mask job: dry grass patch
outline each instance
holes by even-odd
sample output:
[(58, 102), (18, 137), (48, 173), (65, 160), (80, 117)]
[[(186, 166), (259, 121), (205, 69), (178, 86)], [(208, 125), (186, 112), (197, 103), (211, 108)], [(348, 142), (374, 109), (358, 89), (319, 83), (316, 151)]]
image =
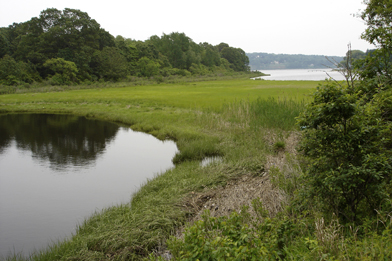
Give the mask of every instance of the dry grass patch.
[[(251, 204), (254, 199), (259, 198), (263, 204), (263, 206), (269, 213), (271, 217), (275, 216), (281, 210), (287, 201), (284, 191), (277, 187), (275, 183), (271, 181), (271, 172), (277, 169), (281, 171), (284, 176), (289, 175), (296, 171), (291, 158), (289, 155), (294, 155), (298, 154), (295, 148), (299, 139), (299, 132), (290, 132), (284, 140), (285, 146), (284, 150), (279, 151), (273, 154), (267, 156), (264, 172), (257, 176), (253, 174), (247, 173), (237, 178), (228, 181), (225, 186), (199, 193), (195, 192), (191, 192), (188, 197), (184, 200), (183, 205), (190, 213), (195, 213), (189, 221), (192, 223), (195, 221), (200, 220), (204, 210), (208, 209), (212, 217), (224, 216), (228, 216), (234, 211), (240, 211), (243, 205), (249, 206), (249, 211), (251, 215), (255, 213)], [(269, 136), (264, 134), (268, 139), (268, 143), (273, 144), (280, 138), (271, 132)]]
[(192, 208), (196, 214), (190, 221), (192, 223), (193, 221), (200, 220), (204, 210), (209, 209), (212, 217), (227, 216), (233, 211), (240, 211), (241, 207), (245, 205), (249, 206), (249, 210), (252, 215), (253, 211), (251, 202), (256, 198), (260, 198), (266, 210), (268, 210), (272, 217), (282, 209), (283, 196), (271, 183), (267, 173), (262, 176), (256, 177), (249, 175), (245, 175), (238, 179), (229, 181), (226, 186), (210, 191), (203, 193), (192, 193), (185, 204), (188, 208)]

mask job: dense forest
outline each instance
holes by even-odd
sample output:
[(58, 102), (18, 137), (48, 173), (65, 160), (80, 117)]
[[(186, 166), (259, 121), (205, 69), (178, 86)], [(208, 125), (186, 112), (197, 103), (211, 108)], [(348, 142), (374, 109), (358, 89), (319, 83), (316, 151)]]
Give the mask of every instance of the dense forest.
[(248, 53), (246, 54), (249, 58), (249, 63), (252, 70), (262, 70), (285, 69), (304, 69), (321, 68), (325, 68), (332, 65), (328, 60), (329, 59), (338, 63), (342, 61), (343, 57), (335, 56), (328, 57), (328, 59), (322, 55), (306, 55), (298, 54), (294, 55), (288, 54), (281, 54), (259, 53)]
[(23, 23), (15, 23), (7, 27), (0, 28), (0, 84), (7, 85), (47, 81), (52, 85), (60, 85), (94, 81), (117, 81), (131, 76), (146, 77), (177, 75), (187, 76), (192, 74), (201, 75), (218, 72), (249, 71), (249, 61), (243, 49), (232, 47), (225, 43), (221, 43), (215, 46), (205, 42), (197, 44), (189, 37), (182, 33), (175, 32), (168, 34), (164, 34), (160, 37), (155, 35), (144, 41), (139, 41), (119, 36), (114, 37), (108, 32), (101, 28), (99, 23), (80, 10), (66, 8), (62, 11), (51, 7), (41, 12), (39, 16)]

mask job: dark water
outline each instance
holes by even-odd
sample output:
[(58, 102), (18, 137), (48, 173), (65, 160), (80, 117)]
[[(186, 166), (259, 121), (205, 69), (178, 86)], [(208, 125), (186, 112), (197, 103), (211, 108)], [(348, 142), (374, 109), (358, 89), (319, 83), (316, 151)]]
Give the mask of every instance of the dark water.
[(152, 136), (125, 128), (112, 123), (66, 115), (48, 115), (27, 114), (23, 115), (0, 115), (0, 257), (21, 252), (26, 255), (36, 249), (41, 249), (52, 242), (66, 238), (75, 232), (76, 226), (95, 212), (117, 204), (129, 202), (132, 194), (149, 178), (172, 167), (171, 159), (177, 151), (175, 143), (170, 141), (162, 142)]

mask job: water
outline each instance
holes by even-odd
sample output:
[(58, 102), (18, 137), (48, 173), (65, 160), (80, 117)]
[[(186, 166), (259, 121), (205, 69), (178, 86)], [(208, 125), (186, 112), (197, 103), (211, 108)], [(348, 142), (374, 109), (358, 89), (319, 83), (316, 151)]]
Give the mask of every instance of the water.
[(172, 167), (171, 160), (177, 151), (176, 143), (169, 141), (162, 142), (152, 136), (110, 123), (73, 116), (57, 115), (0, 115), (0, 256), (23, 252), (24, 256), (36, 249), (42, 249), (52, 242), (66, 238), (75, 232), (76, 226), (95, 212), (114, 205), (129, 202), (132, 194), (149, 178)]
[(256, 78), (261, 78), (267, 80), (299, 80), (320, 81), (327, 79), (332, 78), (338, 81), (345, 80), (345, 78), (340, 73), (336, 71), (332, 71), (331, 69), (291, 69), (289, 70), (262, 70), (260, 71), (266, 74), (270, 74), (270, 76), (266, 76), (258, 77)]

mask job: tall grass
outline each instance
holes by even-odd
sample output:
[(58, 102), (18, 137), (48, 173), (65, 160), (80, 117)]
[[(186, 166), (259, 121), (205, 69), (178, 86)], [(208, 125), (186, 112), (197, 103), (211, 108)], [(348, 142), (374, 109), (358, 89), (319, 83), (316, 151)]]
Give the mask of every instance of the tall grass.
[(305, 108), (306, 104), (306, 100), (298, 100), (290, 98), (276, 98), (272, 97), (264, 98), (260, 97), (253, 101), (247, 100), (242, 100), (229, 103), (223, 105), (221, 113), (226, 122), (221, 122), (224, 126), (228, 122), (230, 123), (230, 127), (246, 128), (250, 128), (254, 130), (267, 129), (278, 129), (286, 131), (294, 130), (296, 127), (296, 118)]
[(265, 99), (258, 99), (250, 104), (251, 120), (250, 127), (256, 129), (264, 128), (281, 129), (287, 131), (295, 129), (296, 117), (304, 110), (305, 106), (305, 100), (298, 101), (291, 99), (287, 98), (281, 99), (271, 98)]

